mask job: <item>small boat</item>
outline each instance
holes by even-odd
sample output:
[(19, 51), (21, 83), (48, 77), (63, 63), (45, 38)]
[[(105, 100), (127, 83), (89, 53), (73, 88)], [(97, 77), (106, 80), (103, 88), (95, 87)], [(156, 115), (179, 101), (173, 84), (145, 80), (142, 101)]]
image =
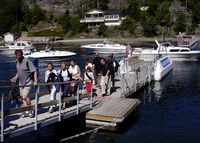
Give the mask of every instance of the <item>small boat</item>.
[(167, 54), (172, 61), (198, 61), (200, 56), (200, 51), (198, 50), (192, 50), (189, 48), (188, 47), (174, 46), (170, 43), (169, 42), (159, 43), (156, 39), (155, 41), (158, 47), (156, 48), (158, 49), (149, 49), (135, 48), (135, 50), (129, 54), (133, 55), (137, 55), (142, 59), (146, 61), (154, 61), (159, 52), (160, 55), (165, 55)]
[(91, 51), (99, 51), (101, 53), (120, 53), (124, 54), (127, 53), (127, 46), (119, 44), (114, 43), (109, 41), (110, 42), (105, 41), (104, 43), (100, 43), (94, 44), (84, 45), (80, 47), (83, 48), (87, 49)]
[(154, 78), (155, 81), (159, 81), (163, 79), (162, 78), (166, 76), (173, 68), (172, 60), (166, 55), (165, 56), (157, 58), (155, 62), (154, 69), (154, 74), (153, 72)]
[(18, 49), (21, 49), (23, 51), (24, 55), (32, 53), (30, 52), (35, 50), (35, 47), (33, 45), (30, 41), (18, 41), (14, 43), (9, 43), (2, 46), (0, 46), (0, 54), (6, 54), (4, 55), (8, 54), (6, 55), (10, 54), (8, 55), (13, 54), (14, 56), (14, 51)]
[(46, 58), (61, 58), (70, 57), (76, 55), (76, 53), (67, 51), (63, 51), (51, 50), (52, 51), (41, 50), (43, 51), (35, 52), (32, 53), (24, 56), (28, 58), (29, 57), (41, 59)]

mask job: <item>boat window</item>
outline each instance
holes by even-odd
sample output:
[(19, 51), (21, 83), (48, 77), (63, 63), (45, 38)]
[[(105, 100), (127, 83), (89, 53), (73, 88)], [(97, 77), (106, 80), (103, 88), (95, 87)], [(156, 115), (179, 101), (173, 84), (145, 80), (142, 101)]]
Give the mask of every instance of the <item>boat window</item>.
[(189, 50), (187, 49), (182, 49), (181, 52), (189, 52)]
[(32, 44), (30, 42), (26, 42), (30, 45)]
[(22, 46), (26, 46), (23, 42), (22, 45)]
[(21, 44), (19, 43), (17, 43), (17, 46), (21, 46)]
[(179, 52), (180, 49), (171, 49), (170, 52)]

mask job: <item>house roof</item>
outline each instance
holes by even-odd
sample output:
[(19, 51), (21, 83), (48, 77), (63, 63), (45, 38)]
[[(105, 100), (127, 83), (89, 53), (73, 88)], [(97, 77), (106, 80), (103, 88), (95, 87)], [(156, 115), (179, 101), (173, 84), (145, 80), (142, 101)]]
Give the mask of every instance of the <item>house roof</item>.
[(103, 15), (110, 15), (117, 14), (121, 15), (122, 13), (122, 11), (120, 10), (114, 9), (116, 10), (112, 10), (106, 11), (107, 12)]
[(9, 34), (14, 36), (14, 34), (9, 32), (6, 33), (2, 36), (5, 36)]
[(104, 11), (96, 9), (93, 9), (89, 11), (85, 14), (95, 14), (104, 13)]

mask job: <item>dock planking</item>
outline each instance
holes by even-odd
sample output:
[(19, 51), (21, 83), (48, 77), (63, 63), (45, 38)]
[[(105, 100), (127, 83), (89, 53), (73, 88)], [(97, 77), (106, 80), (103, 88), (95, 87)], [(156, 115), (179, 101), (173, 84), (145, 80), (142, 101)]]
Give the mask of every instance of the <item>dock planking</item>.
[[(103, 125), (107, 124), (110, 123), (110, 125), (114, 124), (116, 125), (124, 121), (124, 119), (128, 117), (128, 115), (134, 111), (140, 103), (141, 102), (137, 99), (123, 98), (110, 98), (109, 100), (105, 101), (104, 101), (97, 106), (92, 110), (87, 113), (86, 116), (86, 122), (90, 124), (92, 122), (97, 122)], [(105, 124), (104, 123), (105, 121)]]

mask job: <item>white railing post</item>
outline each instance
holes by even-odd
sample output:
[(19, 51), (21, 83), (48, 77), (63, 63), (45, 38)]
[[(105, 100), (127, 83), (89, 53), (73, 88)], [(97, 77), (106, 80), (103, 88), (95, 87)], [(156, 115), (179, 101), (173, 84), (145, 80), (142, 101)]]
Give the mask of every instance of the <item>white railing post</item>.
[(38, 97), (39, 89), (39, 85), (38, 85), (36, 90), (35, 97), (35, 130), (37, 130), (38, 126), (37, 128), (38, 114)]
[(76, 113), (78, 116), (79, 112), (79, 84), (78, 82), (77, 89), (77, 109)]
[(91, 80), (91, 91), (90, 104), (90, 109), (94, 108), (93, 107), (93, 82)]
[(1, 142), (4, 142), (4, 94), (2, 90), (1, 104)]
[(62, 103), (61, 100), (62, 88), (60, 86), (59, 97), (59, 123), (61, 120), (61, 107)]

